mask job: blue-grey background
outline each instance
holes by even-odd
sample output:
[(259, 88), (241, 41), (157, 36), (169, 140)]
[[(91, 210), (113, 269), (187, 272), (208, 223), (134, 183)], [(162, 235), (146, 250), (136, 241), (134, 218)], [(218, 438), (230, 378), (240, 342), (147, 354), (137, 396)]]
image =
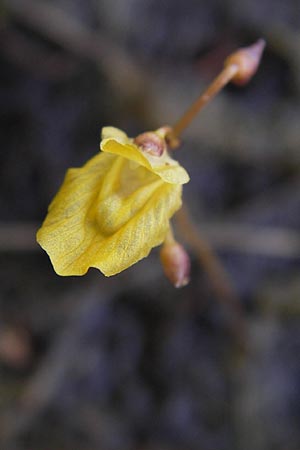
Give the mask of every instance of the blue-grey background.
[[(298, 1), (244, 0), (197, 0), (4, 0), (0, 9), (0, 144), (0, 448), (4, 450), (250, 450), (298, 450), (300, 446), (300, 284), (299, 280), (300, 174), (300, 39), (300, 9)], [(114, 125), (132, 135), (167, 124), (172, 124), (220, 70), (226, 56), (240, 46), (248, 45), (262, 36), (268, 43), (259, 71), (249, 85), (242, 88), (229, 86), (204, 110), (185, 133), (177, 157), (191, 174), (191, 182), (184, 189), (184, 199), (201, 234), (214, 247), (238, 294), (241, 314), (231, 302), (221, 302), (193, 248), (187, 247), (192, 259), (191, 283), (185, 288), (176, 291), (163, 276), (157, 248), (147, 259), (109, 280), (93, 269), (84, 277), (59, 278), (54, 272), (46, 254), (34, 243), (34, 235), (69, 166), (78, 167), (98, 151), (101, 126)], [(184, 243), (184, 232), (177, 230), (177, 238)], [(241, 328), (247, 345), (241, 344)]]

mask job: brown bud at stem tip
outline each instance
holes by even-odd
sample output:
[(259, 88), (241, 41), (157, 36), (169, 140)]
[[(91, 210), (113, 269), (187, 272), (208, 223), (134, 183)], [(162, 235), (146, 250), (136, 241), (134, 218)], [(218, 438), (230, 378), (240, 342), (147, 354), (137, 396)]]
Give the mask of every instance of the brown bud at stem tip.
[(190, 260), (188, 255), (182, 245), (181, 245), (173, 239), (167, 239), (163, 245), (161, 249), (160, 256), (161, 262), (166, 276), (170, 281), (176, 288), (183, 287), (189, 283), (190, 267)]
[(234, 76), (231, 81), (232, 82), (238, 85), (243, 85), (247, 83), (253, 76), (256, 72), (258, 68), (265, 45), (265, 41), (263, 39), (259, 39), (256, 43), (248, 47), (242, 48), (238, 50), (232, 54), (225, 60), (224, 67), (232, 66), (237, 64), (238, 70)]
[(153, 132), (146, 132), (137, 136), (134, 140), (134, 142), (143, 152), (151, 154), (153, 156), (161, 156), (166, 149), (166, 144), (165, 140)]

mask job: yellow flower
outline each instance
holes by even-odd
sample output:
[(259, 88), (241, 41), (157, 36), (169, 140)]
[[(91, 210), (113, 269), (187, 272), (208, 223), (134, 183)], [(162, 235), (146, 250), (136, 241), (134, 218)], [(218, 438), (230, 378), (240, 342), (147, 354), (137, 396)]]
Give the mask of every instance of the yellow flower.
[[(97, 268), (107, 276), (117, 274), (148, 255), (151, 249), (163, 242), (170, 227), (169, 220), (181, 205), (182, 184), (189, 182), (188, 173), (174, 160), (168, 155), (164, 142), (165, 129), (141, 135), (135, 140), (128, 138), (126, 134), (120, 130), (112, 127), (107, 127), (102, 130), (101, 152), (88, 161), (82, 168), (68, 170), (64, 181), (59, 191), (49, 207), (48, 215), (37, 234), (37, 240), (48, 254), (55, 270), (60, 275), (84, 275), (90, 267)], [(154, 136), (161, 144), (160, 151), (151, 151), (151, 140)]]

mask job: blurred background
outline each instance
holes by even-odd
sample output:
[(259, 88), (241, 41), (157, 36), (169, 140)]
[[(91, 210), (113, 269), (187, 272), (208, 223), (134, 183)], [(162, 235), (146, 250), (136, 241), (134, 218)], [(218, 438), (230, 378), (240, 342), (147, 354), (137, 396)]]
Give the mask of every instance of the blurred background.
[[(300, 245), (300, 33), (300, 6), (298, 1), (244, 0), (140, 0), (2, 0), (0, 11), (0, 108), (1, 112), (0, 193), (0, 448), (4, 450), (281, 450), (300, 449), (300, 283), (299, 279)], [(226, 56), (239, 47), (250, 44), (262, 36), (268, 42), (259, 71), (248, 85), (242, 88), (229, 86), (201, 113), (184, 135), (182, 146), (175, 155), (192, 178), (184, 190), (184, 199), (201, 237), (214, 249), (230, 279), (237, 297), (219, 295), (216, 289), (219, 280), (208, 274), (194, 247), (186, 243), (192, 260), (191, 283), (178, 291), (163, 277), (157, 248), (149, 257), (116, 277), (106, 278), (94, 269), (83, 277), (57, 277), (46, 254), (35, 244), (35, 232), (46, 215), (47, 207), (61, 183), (68, 167), (79, 167), (98, 151), (101, 126), (111, 125), (124, 129), (130, 136), (174, 122), (221, 69)], [(175, 230), (178, 241), (186, 242), (184, 226)]]

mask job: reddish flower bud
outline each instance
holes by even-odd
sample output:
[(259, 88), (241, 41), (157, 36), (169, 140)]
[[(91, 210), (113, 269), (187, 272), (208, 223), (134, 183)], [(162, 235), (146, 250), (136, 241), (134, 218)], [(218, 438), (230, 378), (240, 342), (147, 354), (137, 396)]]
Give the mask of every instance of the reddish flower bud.
[(166, 276), (170, 281), (176, 288), (183, 287), (189, 283), (190, 275), (190, 260), (188, 255), (183, 246), (177, 242), (172, 240), (172, 241), (167, 240), (163, 245), (160, 252), (160, 257), (163, 268)]
[(247, 83), (252, 77), (256, 72), (260, 62), (263, 51), (265, 47), (265, 42), (263, 39), (259, 39), (256, 43), (248, 47), (242, 48), (238, 50), (229, 56), (225, 61), (224, 66), (227, 67), (231, 65), (235, 65), (238, 66), (238, 71), (231, 81), (238, 85), (243, 85)]
[(166, 143), (164, 138), (160, 137), (157, 133), (153, 132), (146, 132), (137, 136), (134, 140), (134, 142), (143, 152), (148, 153), (154, 156), (161, 156), (166, 149)]

